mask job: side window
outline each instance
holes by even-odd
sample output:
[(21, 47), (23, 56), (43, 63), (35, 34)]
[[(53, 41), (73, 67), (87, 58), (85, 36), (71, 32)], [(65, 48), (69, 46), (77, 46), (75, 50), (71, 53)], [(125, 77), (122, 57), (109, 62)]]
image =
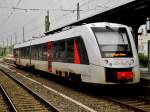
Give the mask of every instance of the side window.
[(67, 56), (66, 54), (67, 62), (70, 63), (74, 63), (74, 39), (73, 38), (71, 39), (66, 40), (67, 44), (67, 52), (66, 50), (67, 54), (66, 52)]
[(75, 37), (73, 38), (66, 39), (64, 40), (56, 41), (54, 42), (53, 61), (59, 62), (70, 63), (74, 63), (74, 57), (75, 59), (74, 55), (75, 51), (74, 50), (74, 39), (76, 39), (77, 49), (79, 56), (81, 65), (82, 64), (89, 64), (89, 62), (87, 52), (83, 41), (81, 37)]
[(25, 59), (24, 58), (24, 48), (22, 48), (20, 49), (21, 53), (21, 58)]
[[(31, 59), (36, 60), (46, 61), (47, 59), (47, 44), (45, 43), (46, 44), (42, 44), (31, 46)], [(30, 51), (30, 48), (27, 50)], [(30, 55), (27, 56), (30, 58)]]
[(47, 60), (47, 44), (45, 43), (43, 44), (42, 45), (42, 60), (45, 61)]
[(31, 59), (36, 60), (36, 47), (35, 46), (31, 46)]
[(29, 47), (22, 48), (25, 50), (23, 50), (24, 54), (24, 58), (27, 59), (29, 59)]
[(53, 59), (55, 62), (58, 57), (58, 54), (59, 50), (58, 52), (59, 47), (57, 42), (55, 42), (53, 43), (54, 47), (53, 55)]
[(63, 62), (65, 62), (66, 58), (66, 41), (64, 40), (60, 40), (62, 41), (58, 41), (54, 42), (54, 52), (53, 50), (54, 54), (53, 56), (54, 60), (54, 61)]
[(59, 48), (60, 56), (59, 54), (60, 57), (59, 58), (63, 60), (66, 58), (66, 45), (65, 40), (63, 40), (59, 42)]
[(38, 45), (38, 52), (39, 60), (42, 60), (42, 45), (40, 45), (42, 44)]
[(17, 53), (17, 49), (15, 49), (13, 50), (14, 58), (17, 58), (18, 57)]
[(20, 49), (17, 49), (16, 54), (17, 52), (17, 57), (20, 57)]
[(31, 59), (34, 59), (34, 50), (32, 45), (31, 48)]
[(76, 39), (78, 51), (80, 59), (80, 63), (83, 64), (89, 64), (89, 61), (86, 48), (85, 49), (85, 45), (81, 37), (77, 37)]
[(23, 55), (22, 52), (22, 48), (20, 48), (20, 57), (23, 58), (22, 55)]

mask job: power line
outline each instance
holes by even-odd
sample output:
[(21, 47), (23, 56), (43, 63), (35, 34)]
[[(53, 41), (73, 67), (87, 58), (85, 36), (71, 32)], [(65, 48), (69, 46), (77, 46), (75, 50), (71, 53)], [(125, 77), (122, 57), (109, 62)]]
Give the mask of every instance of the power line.
[[(17, 6), (7, 7), (0, 7), (1, 8), (12, 9), (13, 11), (12, 10), (6, 21), (7, 22), (14, 13), (16, 10), (25, 11), (25, 12), (28, 11), (48, 11), (46, 10), (53, 11), (57, 11), (70, 12), (74, 13), (74, 12), (78, 10), (74, 9), (46, 9), (34, 8), (36, 9), (28, 8), (19, 8), (18, 6), (21, 2), (21, 0), (19, 0), (16, 5)], [(91, 3), (92, 2), (96, 0), (90, 1), (92, 0), (89, 0), (85, 2), (80, 5), (80, 7), (82, 7), (86, 5)], [(93, 10), (98, 7), (101, 7), (99, 6), (95, 7), (94, 9), (82, 10), (79, 11), (88, 11)], [(24, 26), (27, 24), (25, 23), (23, 26)], [(21, 26), (20, 29), (22, 28)]]
[[(45, 8), (47, 9), (37, 8), (27, 8), (13, 7), (4, 7), (0, 6), (0, 8), (9, 9), (17, 10), (26, 11), (48, 11), (46, 10), (53, 11), (58, 11), (71, 12), (75, 12), (77, 10), (75, 9), (51, 9)], [(81, 11), (82, 11), (82, 10), (81, 9)]]
[[(21, 31), (22, 26), (24, 26), (24, 27), (29, 25), (30, 23), (30, 25), (33, 24), (33, 20), (34, 22), (38, 20), (40, 15), (39, 15), (37, 16), (36, 16), (31, 19), (21, 26), (17, 27), (14, 28), (1, 33), (0, 34), (1, 35), (6, 34), (8, 32), (10, 32), (15, 29), (18, 31), (19, 29)], [(7, 35), (5, 36), (7, 37), (9, 35), (11, 35), (11, 33)]]
[[(96, 0), (87, 0), (89, 1), (83, 0), (87, 2), (82, 3), (80, 6), (80, 8), (86, 5), (91, 3), (92, 2)], [(65, 17), (71, 14), (69, 13), (67, 14), (63, 14), (63, 17)], [(81, 10), (81, 8), (79, 11), (84, 11), (84, 12), (88, 10), (82, 10), (84, 9)], [(73, 12), (73, 13), (78, 10), (74, 9)]]
[[(2, 22), (0, 26), (3, 26), (5, 23), (6, 25), (6, 23), (14, 13), (15, 10), (14, 10), (12, 11), (11, 11), (7, 18), (6, 18), (4, 22)], [(17, 4), (16, 5), (17, 8), (18, 6), (21, 2), (23, 0), (18, 0)]]

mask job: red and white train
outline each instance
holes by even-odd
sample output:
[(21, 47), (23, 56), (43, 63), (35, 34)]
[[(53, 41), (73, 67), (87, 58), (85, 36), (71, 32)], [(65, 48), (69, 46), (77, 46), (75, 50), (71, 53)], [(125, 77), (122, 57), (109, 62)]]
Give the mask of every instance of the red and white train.
[(18, 65), (30, 67), (43, 71), (55, 74), (66, 77), (66, 78), (78, 81), (90, 83), (101, 84), (121, 84), (119, 83), (128, 84), (134, 84), (139, 82), (140, 80), (139, 63), (136, 49), (133, 38), (131, 32), (127, 26), (119, 24), (103, 22), (101, 23), (94, 23), (73, 27), (67, 30), (63, 31), (53, 34), (51, 34), (45, 37), (33, 40), (20, 44), (14, 45), (14, 50), (15, 64)]

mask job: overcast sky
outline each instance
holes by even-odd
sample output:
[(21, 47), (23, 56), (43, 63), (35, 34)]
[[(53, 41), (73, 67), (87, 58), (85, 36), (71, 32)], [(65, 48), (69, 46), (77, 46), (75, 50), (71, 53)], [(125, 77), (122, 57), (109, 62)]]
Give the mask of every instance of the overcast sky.
[[(13, 39), (13, 44), (15, 40), (15, 31), (17, 35), (17, 41), (21, 43), (23, 35), (22, 33), (22, 29), (24, 26), (25, 36), (25, 40), (29, 40), (30, 39), (34, 36), (38, 36), (43, 34), (45, 29), (44, 26), (44, 18), (46, 14), (46, 10), (48, 9), (50, 13), (50, 20), (51, 24), (50, 28), (51, 30), (65, 25), (73, 22), (76, 21), (76, 11), (63, 11), (66, 10), (75, 10), (78, 2), (80, 3), (81, 16), (81, 20), (82, 19), (86, 17), (91, 16), (97, 13), (103, 12), (105, 11), (129, 2), (133, 1), (135, 0), (0, 0), (0, 45), (2, 45), (2, 41), (5, 41), (5, 46), (8, 38), (9, 42), (10, 45), (11, 36)], [(20, 10), (14, 9), (12, 8), (32, 9), (41, 9), (39, 10)]]

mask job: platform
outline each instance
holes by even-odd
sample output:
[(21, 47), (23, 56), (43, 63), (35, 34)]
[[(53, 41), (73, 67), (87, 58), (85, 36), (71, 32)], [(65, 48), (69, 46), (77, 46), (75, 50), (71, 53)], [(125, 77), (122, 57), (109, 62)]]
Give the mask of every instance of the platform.
[(148, 88), (150, 88), (150, 73), (147, 68), (140, 68), (141, 74), (141, 82), (140, 83), (144, 86)]
[(144, 79), (150, 80), (150, 73), (147, 68), (140, 68), (141, 74), (141, 78)]

